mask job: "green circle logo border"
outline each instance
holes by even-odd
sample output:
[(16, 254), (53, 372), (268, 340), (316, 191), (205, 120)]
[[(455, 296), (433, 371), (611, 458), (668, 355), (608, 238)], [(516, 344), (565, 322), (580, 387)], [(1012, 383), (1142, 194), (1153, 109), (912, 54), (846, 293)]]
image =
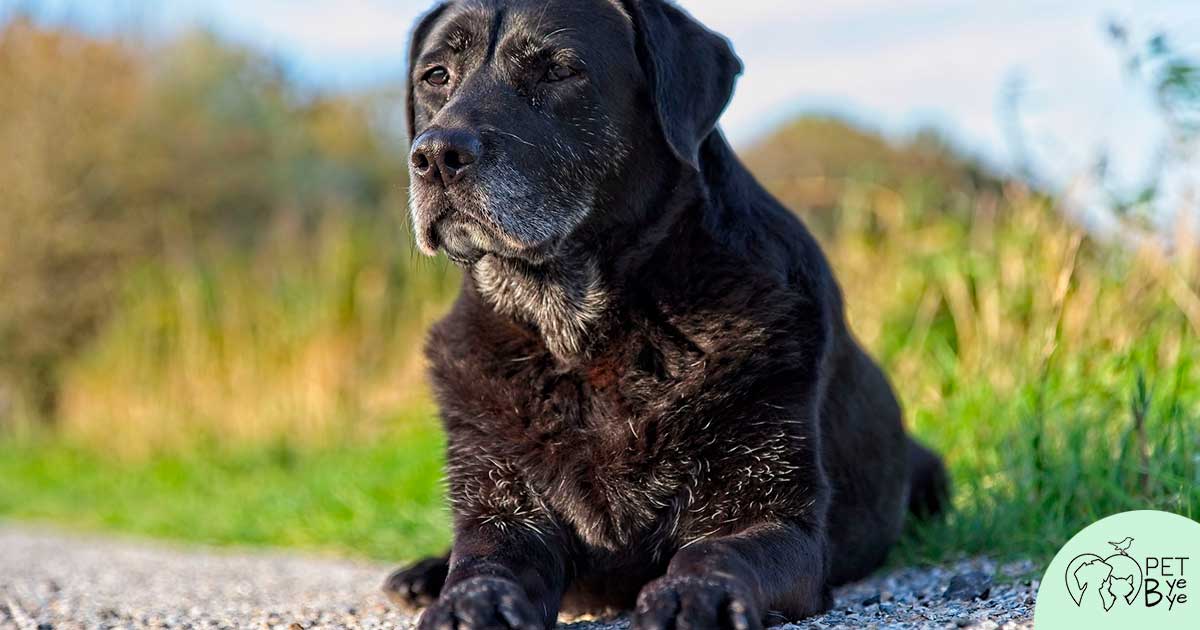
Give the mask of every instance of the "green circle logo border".
[(1034, 625), (1037, 630), (1072, 630), (1083, 627), (1093, 630), (1126, 629), (1139, 625), (1157, 630), (1195, 630), (1200, 628), (1200, 523), (1178, 514), (1151, 510), (1139, 510), (1109, 516), (1085, 528), (1071, 538), (1053, 559), (1042, 578), (1036, 599)]

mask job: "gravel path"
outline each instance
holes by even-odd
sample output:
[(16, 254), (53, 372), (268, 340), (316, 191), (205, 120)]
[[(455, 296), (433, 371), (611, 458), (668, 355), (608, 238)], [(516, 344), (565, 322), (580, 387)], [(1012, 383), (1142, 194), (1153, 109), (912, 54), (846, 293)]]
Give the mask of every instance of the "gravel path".
[[(391, 567), (311, 556), (278, 553), (182, 548), (154, 543), (60, 533), (31, 526), (0, 525), (0, 630), (45, 630), (79, 628), (237, 628), (278, 630), (412, 628), (412, 617), (390, 607), (377, 588)], [(785, 626), (779, 630), (811, 630), (833, 628), (1032, 628), (1032, 604), (1037, 582), (1014, 582), (1004, 576), (1026, 575), (1033, 567), (1027, 563), (999, 567), (980, 559), (950, 567), (896, 570), (837, 591), (837, 608), (824, 616)], [(607, 623), (575, 622), (562, 627), (569, 630), (627, 630), (625, 620)]]

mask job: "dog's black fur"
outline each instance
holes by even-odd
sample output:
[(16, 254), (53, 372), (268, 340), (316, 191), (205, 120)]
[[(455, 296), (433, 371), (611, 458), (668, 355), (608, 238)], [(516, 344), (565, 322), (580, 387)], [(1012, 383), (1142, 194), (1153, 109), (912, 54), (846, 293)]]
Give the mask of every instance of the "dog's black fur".
[(906, 512), (936, 513), (946, 500), (946, 478), (939, 459), (906, 436), (890, 385), (845, 326), (841, 293), (819, 246), (797, 218), (757, 185), (715, 126), (742, 68), (727, 42), (663, 0), (462, 0), (438, 6), (421, 20), (413, 34), (408, 115), (413, 139), (413, 213), (418, 242), (429, 254), (441, 249), (467, 269), (460, 298), (428, 338), (427, 353), (448, 439), (447, 470), (455, 536), (451, 554), (396, 572), (385, 586), (398, 602), (426, 606), (422, 629), (539, 628), (552, 626), (560, 610), (599, 611), (634, 608), (633, 628), (759, 628), (765, 619), (797, 619), (828, 608), (830, 586), (865, 575), (879, 565), (897, 538)]

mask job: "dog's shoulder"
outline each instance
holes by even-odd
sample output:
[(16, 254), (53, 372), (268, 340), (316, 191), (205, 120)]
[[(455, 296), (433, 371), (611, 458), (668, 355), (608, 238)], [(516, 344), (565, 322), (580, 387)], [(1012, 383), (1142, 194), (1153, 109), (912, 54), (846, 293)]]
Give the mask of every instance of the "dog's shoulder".
[(822, 253), (797, 218), (770, 199), (739, 199), (739, 206), (710, 213), (703, 221), (691, 222), (688, 230), (676, 238), (679, 246), (662, 250), (661, 259), (649, 262), (642, 289), (664, 317), (676, 323), (690, 337), (704, 342), (705, 347), (746, 354), (770, 347), (772, 356), (787, 361), (787, 349), (804, 340), (827, 336), (830, 319), (831, 286), (836, 291)]

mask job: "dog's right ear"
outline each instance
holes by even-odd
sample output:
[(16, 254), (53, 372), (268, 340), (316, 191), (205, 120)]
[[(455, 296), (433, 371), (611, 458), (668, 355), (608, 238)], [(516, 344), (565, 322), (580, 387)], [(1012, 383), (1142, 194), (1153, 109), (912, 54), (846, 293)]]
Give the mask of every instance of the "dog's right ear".
[(709, 30), (685, 12), (666, 0), (622, 0), (622, 4), (632, 19), (638, 57), (650, 88), (650, 93), (662, 131), (673, 152), (685, 163), (699, 169), (699, 147), (716, 127), (718, 119), (732, 97), (735, 81), (742, 71), (742, 65), (727, 39)]
[(442, 2), (421, 16), (411, 34), (408, 53), (406, 85), (406, 116), (408, 140), (411, 145), (415, 135), (415, 112), (413, 75), (415, 71), (415, 64), (425, 44), (425, 41), (437, 20), (444, 12), (448, 6), (449, 2)]

